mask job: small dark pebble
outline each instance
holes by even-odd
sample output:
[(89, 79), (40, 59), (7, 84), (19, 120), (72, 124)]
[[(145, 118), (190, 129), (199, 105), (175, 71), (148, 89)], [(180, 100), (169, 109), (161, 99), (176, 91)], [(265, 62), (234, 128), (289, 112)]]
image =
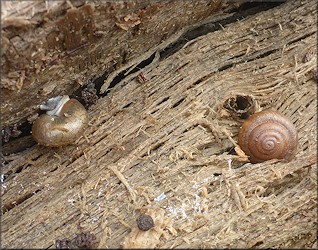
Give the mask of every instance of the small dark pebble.
[(137, 223), (138, 228), (141, 230), (146, 231), (152, 228), (153, 226), (154, 228), (154, 222), (151, 216), (144, 214), (143, 214), (139, 216), (136, 221)]
[(2, 141), (7, 142), (10, 140), (11, 134), (11, 129), (8, 127), (4, 127), (6, 128), (2, 129)]
[(70, 245), (71, 241), (69, 239), (65, 238), (61, 240), (57, 239), (59, 240), (56, 240), (55, 244), (55, 248), (58, 249), (71, 249)]
[(85, 232), (81, 232), (83, 233), (78, 234), (75, 239), (74, 242), (79, 248), (86, 249), (92, 249), (93, 247), (96, 243), (97, 242), (96, 239), (95, 235)]
[(90, 82), (85, 89), (81, 91), (82, 98), (87, 106), (89, 106), (93, 104), (97, 103), (98, 99), (97, 90), (96, 91), (94, 83)]
[(18, 126), (19, 125), (15, 124), (11, 127), (6, 127), (3, 129), (2, 130), (2, 140), (3, 142), (7, 142), (9, 141), (11, 137), (18, 137), (22, 132), (17, 128)]

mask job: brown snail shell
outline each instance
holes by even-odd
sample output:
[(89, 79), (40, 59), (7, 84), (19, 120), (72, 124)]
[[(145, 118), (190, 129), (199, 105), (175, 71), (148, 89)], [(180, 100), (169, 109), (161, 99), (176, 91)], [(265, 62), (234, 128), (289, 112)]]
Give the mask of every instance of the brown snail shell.
[(285, 116), (276, 111), (265, 110), (265, 111), (257, 112), (250, 116), (243, 124), (239, 133), (238, 144), (244, 152), (249, 158), (251, 163), (257, 163), (272, 159), (283, 159), (290, 161), (295, 155), (297, 150), (298, 138), (296, 129), (292, 122)]
[(73, 143), (81, 136), (88, 125), (88, 114), (86, 110), (82, 104), (75, 99), (71, 99), (66, 95), (52, 98), (45, 104), (40, 105), (40, 109), (47, 110), (47, 113), (42, 115), (34, 121), (32, 128), (32, 133), (33, 137), (38, 143), (42, 145), (56, 147), (71, 144)]

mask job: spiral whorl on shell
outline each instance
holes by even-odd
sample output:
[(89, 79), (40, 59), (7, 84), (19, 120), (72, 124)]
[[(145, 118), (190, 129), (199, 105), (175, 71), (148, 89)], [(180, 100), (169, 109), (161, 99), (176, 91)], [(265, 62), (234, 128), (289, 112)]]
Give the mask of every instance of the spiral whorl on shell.
[(249, 156), (250, 162), (255, 163), (261, 162), (272, 159), (285, 159), (289, 162), (295, 155), (297, 150), (298, 138), (296, 129), (292, 122), (288, 118), (276, 111), (261, 111), (250, 116), (243, 124), (239, 134), (239, 138), (238, 142), (242, 150)]

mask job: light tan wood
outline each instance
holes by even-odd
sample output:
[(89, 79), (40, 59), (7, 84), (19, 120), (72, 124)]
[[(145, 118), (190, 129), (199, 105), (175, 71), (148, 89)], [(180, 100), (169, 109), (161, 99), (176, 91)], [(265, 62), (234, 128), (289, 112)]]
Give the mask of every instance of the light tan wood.
[[(96, 236), (100, 248), (113, 248), (135, 246), (136, 241), (145, 247), (168, 248), (277, 248), (290, 247), (311, 248), (317, 239), (317, 164), (317, 121), (317, 82), (313, 78), (313, 72), (316, 68), (317, 10), (315, 1), (289, 1), (282, 5), (230, 24), (222, 29), (191, 40), (182, 48), (168, 57), (154, 63), (141, 71), (148, 80), (142, 84), (134, 79), (125, 79), (95, 105), (89, 107), (90, 125), (83, 137), (74, 145), (57, 149), (35, 146), (15, 155), (5, 156), (4, 174), (8, 177), (2, 185), (2, 246), (6, 248), (43, 248), (54, 247), (55, 240), (65, 238), (73, 239), (78, 231), (78, 225)], [(258, 164), (250, 164), (234, 153), (238, 132), (243, 120), (233, 117), (223, 108), (224, 100), (238, 93), (254, 96), (261, 109), (272, 108), (290, 117), (299, 132), (299, 147), (296, 157), (290, 162), (273, 160)], [(144, 233), (136, 233), (136, 219), (139, 211), (145, 211), (155, 218), (155, 228)]]
[(217, 18), (223, 15), (232, 15), (226, 12), (236, 7), (239, 3), (230, 3), (218, 0), (194, 1), (104, 1), (91, 2), (83, 1), (66, 1), (2, 1), (2, 53), (1, 58), (2, 62), (1, 85), (3, 98), (1, 103), (2, 127), (24, 122), (38, 111), (37, 105), (54, 96), (66, 94), (73, 94), (89, 80), (98, 78), (105, 74), (111, 78), (114, 71), (135, 63), (138, 64), (143, 60), (149, 57), (149, 52), (162, 43), (168, 44), (176, 39), (186, 30), (203, 22), (208, 18)]

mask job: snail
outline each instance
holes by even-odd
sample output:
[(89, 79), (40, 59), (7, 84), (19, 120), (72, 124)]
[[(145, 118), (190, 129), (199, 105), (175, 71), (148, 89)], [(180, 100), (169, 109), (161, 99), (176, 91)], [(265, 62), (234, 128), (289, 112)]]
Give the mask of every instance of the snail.
[(33, 137), (38, 143), (42, 145), (56, 147), (71, 144), (75, 142), (82, 134), (88, 125), (88, 114), (86, 110), (82, 104), (75, 99), (71, 99), (67, 95), (59, 96), (50, 99), (44, 104), (40, 104), (40, 110), (47, 110), (46, 114), (43, 114), (37, 118), (34, 122), (32, 126), (32, 133)]
[(289, 161), (296, 155), (298, 141), (298, 137), (296, 129), (292, 122), (285, 116), (276, 111), (265, 110), (260, 112), (255, 113), (248, 118), (243, 124), (239, 133), (238, 144), (244, 152), (249, 158), (251, 163), (257, 163), (272, 159), (284, 159)]

